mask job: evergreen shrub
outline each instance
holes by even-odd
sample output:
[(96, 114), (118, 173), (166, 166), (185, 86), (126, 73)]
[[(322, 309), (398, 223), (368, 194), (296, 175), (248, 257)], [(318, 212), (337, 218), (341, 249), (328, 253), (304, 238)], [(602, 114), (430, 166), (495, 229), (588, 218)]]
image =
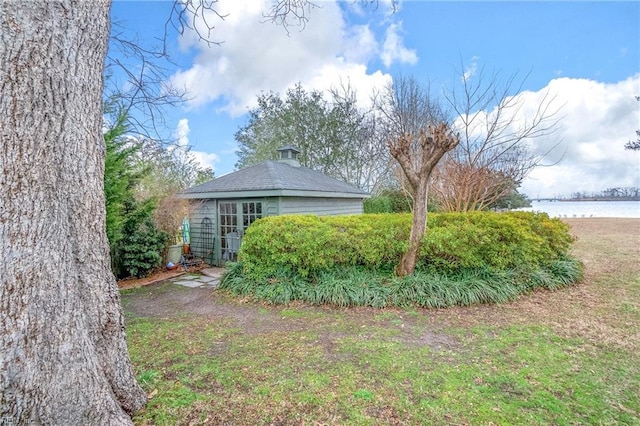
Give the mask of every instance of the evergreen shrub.
[(168, 234), (159, 230), (153, 220), (153, 212), (155, 207), (153, 203), (137, 203), (130, 199), (125, 210), (126, 215), (123, 228), (123, 236), (117, 244), (114, 251), (116, 255), (114, 262), (117, 266), (116, 277), (144, 277), (154, 270), (161, 266), (162, 260), (161, 253), (168, 241)]
[(352, 216), (328, 216), (300, 215), (269, 217), (258, 220), (246, 231), (239, 255), (239, 263), (231, 266), (220, 287), (239, 295), (249, 296), (275, 303), (287, 303), (298, 300), (314, 304), (331, 304), (341, 306), (404, 306), (441, 307), (479, 303), (500, 303), (512, 300), (520, 294), (540, 287), (554, 289), (576, 282), (581, 278), (582, 265), (567, 254), (573, 241), (567, 224), (541, 213), (520, 213), (473, 212), (429, 214), (427, 234), (424, 238), (418, 268), (413, 275), (402, 278), (394, 277), (393, 270), (406, 250), (411, 226), (411, 214), (375, 214)]
[[(374, 269), (393, 268), (399, 261), (407, 247), (411, 224), (411, 214), (371, 214), (367, 215), (341, 216), (290, 215), (263, 218), (255, 222), (246, 232), (240, 252), (240, 258), (247, 274), (255, 278), (273, 275), (278, 270), (294, 272), (304, 276), (337, 266), (362, 266)], [(428, 227), (421, 249), (420, 268), (437, 272), (451, 272), (459, 269), (484, 268), (503, 270), (517, 266), (546, 264), (567, 255), (572, 241), (567, 225), (558, 219), (551, 219), (544, 213), (519, 212), (513, 213), (471, 212), (467, 213), (434, 213), (429, 215)]]
[(568, 225), (558, 219), (550, 219), (545, 213), (518, 212), (508, 213), (483, 212), (470, 212), (466, 213), (447, 213), (433, 214), (429, 216), (429, 228), (423, 240), (421, 251), (421, 264), (425, 267), (441, 271), (450, 271), (462, 268), (476, 268), (487, 267), (492, 269), (503, 270), (519, 266), (548, 264), (566, 255), (573, 240), (570, 234)]
[(247, 275), (257, 278), (273, 275), (278, 270), (294, 272), (303, 276), (337, 266), (349, 266), (362, 265), (373, 269), (389, 267), (395, 263), (406, 249), (411, 225), (410, 215), (378, 214), (369, 215), (343, 216), (289, 215), (263, 218), (256, 221), (246, 231), (239, 255)]
[(363, 213), (368, 214), (391, 213), (393, 208), (392, 201), (390, 197), (385, 195), (379, 195), (381, 196), (376, 196), (366, 199), (363, 204)]

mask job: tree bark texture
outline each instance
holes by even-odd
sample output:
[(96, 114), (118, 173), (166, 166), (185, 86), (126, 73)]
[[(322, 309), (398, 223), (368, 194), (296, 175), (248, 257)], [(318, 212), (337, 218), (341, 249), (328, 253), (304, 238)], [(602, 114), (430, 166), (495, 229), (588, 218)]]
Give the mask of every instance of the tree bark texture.
[(109, 31), (110, 0), (76, 1), (0, 1), (0, 424), (107, 425), (132, 424), (129, 414), (144, 406), (147, 397), (136, 382), (125, 341), (124, 323), (117, 287), (111, 271), (105, 228), (103, 177), (105, 148), (102, 133), (102, 75)]
[(427, 202), (429, 183), (433, 170), (444, 155), (456, 147), (459, 142), (459, 136), (453, 134), (446, 123), (440, 123), (436, 125), (431, 125), (415, 134), (407, 133), (389, 141), (389, 147), (390, 153), (398, 162), (414, 193), (413, 204), (413, 218), (408, 249), (401, 259), (396, 269), (396, 274), (401, 277), (412, 274), (415, 270), (419, 256), (421, 241), (425, 234), (427, 227)]
[(409, 245), (396, 268), (396, 275), (402, 277), (413, 273), (417, 264), (420, 255), (421, 241), (426, 232), (427, 226), (427, 209), (428, 187), (428, 181), (424, 181), (419, 184), (418, 188), (414, 188), (413, 209), (412, 227), (410, 232)]

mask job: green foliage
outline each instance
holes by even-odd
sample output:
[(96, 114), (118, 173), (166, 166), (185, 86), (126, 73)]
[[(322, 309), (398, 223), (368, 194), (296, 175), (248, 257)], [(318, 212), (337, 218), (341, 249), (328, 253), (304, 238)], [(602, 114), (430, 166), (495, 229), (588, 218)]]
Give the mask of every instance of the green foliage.
[[(389, 189), (382, 192), (382, 196), (385, 196), (389, 198), (391, 202), (391, 212), (396, 213), (410, 213), (413, 203), (412, 198), (407, 195), (404, 191), (398, 189), (396, 190)], [(428, 207), (429, 211), (432, 211), (431, 206), (433, 202), (430, 198), (429, 200)]]
[(382, 195), (383, 196), (377, 196), (366, 199), (363, 204), (363, 210), (365, 214), (366, 214), (392, 213), (392, 202), (390, 197)]
[(281, 147), (284, 141), (300, 150), (299, 160), (304, 166), (324, 171), (335, 159), (334, 148), (342, 143), (336, 136), (340, 122), (332, 111), (332, 107), (323, 97), (321, 92), (314, 90), (308, 92), (298, 83), (294, 88), (288, 90), (284, 96), (273, 92), (260, 95), (257, 100), (258, 107), (250, 111), (248, 124), (237, 131), (235, 137), (239, 145), (237, 168), (241, 168), (267, 160), (274, 160), (278, 158), (277, 149)]
[[(413, 200), (404, 192), (401, 190), (387, 189), (378, 194), (364, 201), (364, 213), (410, 213), (412, 208)], [(438, 200), (434, 198), (430, 197), (427, 206), (429, 212), (434, 212), (438, 211)]]
[(326, 270), (305, 278), (290, 271), (277, 270), (270, 278), (258, 279), (245, 275), (241, 263), (233, 265), (224, 276), (219, 287), (237, 295), (246, 296), (276, 304), (286, 304), (296, 300), (317, 305), (327, 304), (337, 306), (406, 307), (413, 306), (431, 308), (441, 308), (459, 305), (464, 306), (482, 303), (503, 303), (514, 300), (521, 294), (540, 288), (553, 290), (578, 281), (582, 278), (582, 266), (576, 259), (566, 258), (542, 266), (518, 267), (505, 271), (498, 271), (487, 268), (461, 269), (447, 274), (423, 270), (402, 278), (395, 277), (389, 270), (374, 270), (358, 267), (336, 268)]
[[(396, 264), (405, 251), (411, 226), (411, 216), (407, 214), (373, 214), (353, 216), (336, 216), (292, 215), (264, 218), (256, 222), (248, 229), (243, 241), (240, 256), (247, 274), (256, 278), (272, 275), (280, 269), (304, 276), (336, 266), (362, 266), (373, 269), (388, 268)], [(543, 265), (563, 257), (567, 252), (572, 241), (567, 225), (558, 219), (550, 219), (547, 215), (527, 212), (500, 213), (484, 212), (430, 214), (429, 227), (423, 241), (419, 268), (439, 272), (447, 272), (471, 268), (487, 268), (501, 270), (523, 265)]]
[(526, 207), (531, 207), (531, 200), (525, 195), (518, 192), (517, 189), (513, 189), (511, 192), (505, 195), (494, 202), (489, 207), (493, 209), (516, 209)]
[(294, 146), (301, 151), (298, 159), (302, 165), (364, 189), (373, 188), (380, 176), (386, 172), (387, 152), (383, 139), (372, 137), (373, 127), (369, 116), (358, 107), (355, 94), (349, 87), (333, 91), (329, 99), (325, 99), (323, 93), (315, 90), (307, 91), (299, 83), (282, 95), (275, 93), (265, 93), (257, 97), (257, 107), (248, 112), (248, 122), (235, 133), (235, 138), (239, 146), (237, 167), (241, 168), (268, 160), (278, 160), (277, 149), (286, 144)]
[(476, 268), (485, 267), (501, 270), (523, 265), (543, 265), (558, 259), (566, 254), (572, 241), (567, 225), (558, 219), (550, 219), (545, 213), (515, 212), (510, 213), (471, 212), (467, 213), (447, 213), (430, 215), (429, 228), (423, 240), (421, 251), (421, 261), (424, 267), (445, 271), (450, 271), (462, 268)]
[(166, 237), (158, 231), (152, 220), (155, 206), (152, 202), (138, 202), (135, 198), (136, 187), (148, 172), (148, 168), (140, 164), (139, 156), (141, 148), (140, 144), (123, 137), (127, 133), (126, 114), (119, 114), (114, 124), (104, 135), (106, 150), (104, 183), (106, 216), (106, 231), (110, 246), (112, 269), (115, 275), (120, 278), (128, 276), (142, 276), (160, 265), (161, 259), (160, 253), (164, 247)]
[(581, 278), (582, 264), (567, 256), (572, 240), (566, 224), (545, 214), (522, 212), (508, 213), (472, 212), (432, 214), (429, 220), (429, 228), (423, 242), (418, 270), (414, 274), (401, 279), (393, 275), (393, 268), (405, 251), (411, 224), (411, 216), (406, 214), (376, 214), (353, 216), (282, 216), (263, 218), (253, 224), (246, 232), (240, 254), (240, 263), (233, 266), (220, 285), (238, 295), (248, 295), (274, 303), (288, 303), (296, 299), (315, 304), (330, 304), (340, 306), (409, 306), (440, 307), (481, 303), (501, 303), (512, 300), (522, 293), (540, 287), (553, 289), (575, 282)]
[(386, 267), (395, 262), (406, 248), (411, 225), (409, 215), (373, 215), (341, 216), (289, 215), (263, 218), (253, 223), (244, 236), (240, 254), (246, 273), (258, 278), (273, 275), (277, 270), (291, 271), (303, 276), (339, 265), (349, 266), (362, 265), (372, 268)]
[(123, 236), (116, 247), (118, 269), (116, 273), (120, 276), (129, 276), (142, 277), (160, 266), (162, 261), (161, 253), (167, 242), (169, 236), (158, 229), (153, 220), (154, 204), (149, 202), (141, 204), (130, 201), (127, 206), (126, 217), (123, 227)]
[[(104, 184), (106, 211), (106, 231), (110, 246), (113, 273), (120, 278), (131, 276), (143, 276), (161, 264), (161, 254), (167, 241), (166, 233), (173, 233), (178, 229), (185, 214), (186, 204), (171, 198), (174, 193), (199, 180), (209, 180), (213, 178), (212, 169), (200, 169), (187, 147), (179, 146), (168, 148), (156, 141), (146, 139), (141, 141), (133, 137), (125, 137), (128, 132), (126, 113), (117, 113), (117, 109), (111, 113), (115, 116), (115, 121), (104, 135), (106, 150)], [(117, 108), (112, 104), (109, 108)]]
[(140, 144), (134, 144), (122, 137), (127, 133), (126, 120), (126, 115), (120, 114), (113, 125), (104, 135), (106, 150), (104, 180), (104, 184), (106, 211), (106, 232), (111, 247), (115, 246), (123, 236), (122, 230), (125, 219), (125, 203), (133, 198), (135, 185), (144, 174), (135, 167), (135, 158), (140, 149)]

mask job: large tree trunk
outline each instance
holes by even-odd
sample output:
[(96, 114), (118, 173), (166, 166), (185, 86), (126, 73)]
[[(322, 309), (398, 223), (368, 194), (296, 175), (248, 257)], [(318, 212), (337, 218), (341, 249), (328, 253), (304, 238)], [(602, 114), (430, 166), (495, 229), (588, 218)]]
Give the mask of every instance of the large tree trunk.
[(111, 271), (105, 228), (105, 208), (103, 186), (104, 142), (102, 136), (102, 75), (109, 31), (109, 0), (62, 0), (53, 2), (0, 1), (0, 408), (0, 422), (4, 424), (107, 425), (131, 424), (130, 414), (143, 406), (147, 397), (137, 384), (127, 352), (119, 294)]

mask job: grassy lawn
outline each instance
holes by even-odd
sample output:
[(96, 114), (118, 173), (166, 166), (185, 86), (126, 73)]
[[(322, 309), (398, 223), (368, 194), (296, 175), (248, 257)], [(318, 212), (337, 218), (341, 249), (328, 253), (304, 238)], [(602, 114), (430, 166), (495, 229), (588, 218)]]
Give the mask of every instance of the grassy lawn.
[(553, 292), (539, 291), (508, 304), (431, 310), (314, 307), (305, 305), (269, 306), (237, 300), (216, 292), (200, 293), (191, 301), (194, 290), (163, 283), (122, 292), (127, 317), (129, 348), (140, 382), (151, 396), (148, 406), (133, 419), (138, 425), (209, 424), (372, 424), (640, 424), (640, 309), (639, 220), (577, 219), (570, 221), (578, 238), (574, 252), (585, 264), (585, 280), (581, 284)]

